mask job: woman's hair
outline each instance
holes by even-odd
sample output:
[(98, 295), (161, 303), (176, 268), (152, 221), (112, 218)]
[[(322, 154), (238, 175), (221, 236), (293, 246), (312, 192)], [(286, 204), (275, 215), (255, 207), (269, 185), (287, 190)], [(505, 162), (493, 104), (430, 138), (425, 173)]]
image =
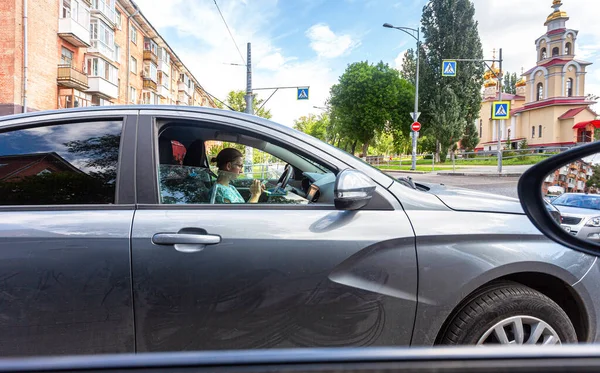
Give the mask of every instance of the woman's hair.
[(237, 158), (243, 157), (243, 154), (238, 150), (234, 148), (225, 148), (219, 152), (217, 156), (212, 158), (211, 162), (216, 164), (219, 169), (223, 169), (228, 162), (233, 162)]

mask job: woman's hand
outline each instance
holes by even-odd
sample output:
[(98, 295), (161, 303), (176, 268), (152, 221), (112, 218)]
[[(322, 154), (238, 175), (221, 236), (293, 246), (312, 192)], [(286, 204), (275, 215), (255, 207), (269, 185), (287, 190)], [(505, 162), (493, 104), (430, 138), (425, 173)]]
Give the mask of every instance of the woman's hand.
[(250, 189), (251, 197), (248, 202), (251, 203), (257, 203), (262, 193), (265, 189), (265, 186), (258, 180), (253, 180), (252, 185), (251, 183)]

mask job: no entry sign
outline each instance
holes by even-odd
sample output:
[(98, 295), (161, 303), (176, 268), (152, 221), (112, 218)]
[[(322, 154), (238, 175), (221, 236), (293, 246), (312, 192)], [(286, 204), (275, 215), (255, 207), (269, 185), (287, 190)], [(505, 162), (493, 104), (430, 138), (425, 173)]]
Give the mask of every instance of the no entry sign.
[(411, 125), (411, 129), (416, 132), (420, 131), (421, 127), (421, 124), (419, 122), (415, 122)]

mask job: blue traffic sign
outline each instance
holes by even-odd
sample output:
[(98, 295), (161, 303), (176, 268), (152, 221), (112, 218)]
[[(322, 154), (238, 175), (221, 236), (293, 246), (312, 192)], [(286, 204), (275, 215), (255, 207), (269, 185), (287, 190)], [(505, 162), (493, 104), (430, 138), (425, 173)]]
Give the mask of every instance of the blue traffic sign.
[(297, 91), (297, 100), (308, 100), (309, 98), (309, 88), (307, 87), (303, 88), (298, 88)]
[(511, 102), (509, 101), (494, 101), (492, 107), (492, 119), (497, 120), (501, 120), (510, 119), (510, 110)]
[(457, 71), (457, 62), (454, 60), (444, 60), (442, 64), (442, 76), (447, 77), (456, 77)]

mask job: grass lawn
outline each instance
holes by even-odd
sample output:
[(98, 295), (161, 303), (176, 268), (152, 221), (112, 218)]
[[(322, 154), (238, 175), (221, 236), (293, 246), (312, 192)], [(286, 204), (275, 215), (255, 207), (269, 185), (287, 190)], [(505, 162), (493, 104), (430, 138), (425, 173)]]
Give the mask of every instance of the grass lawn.
[[(463, 159), (456, 159), (455, 164), (458, 166), (490, 166), (497, 165), (497, 158), (493, 157), (486, 158), (480, 157), (481, 158)], [(529, 165), (536, 164), (543, 160), (548, 158), (548, 156), (529, 156), (522, 158), (515, 158), (503, 159), (503, 165)], [(430, 159), (417, 159), (417, 165), (432, 165), (432, 160)], [(436, 163), (436, 166), (440, 165), (447, 166), (452, 166), (452, 162), (450, 158), (448, 158), (445, 163), (441, 164)]]

